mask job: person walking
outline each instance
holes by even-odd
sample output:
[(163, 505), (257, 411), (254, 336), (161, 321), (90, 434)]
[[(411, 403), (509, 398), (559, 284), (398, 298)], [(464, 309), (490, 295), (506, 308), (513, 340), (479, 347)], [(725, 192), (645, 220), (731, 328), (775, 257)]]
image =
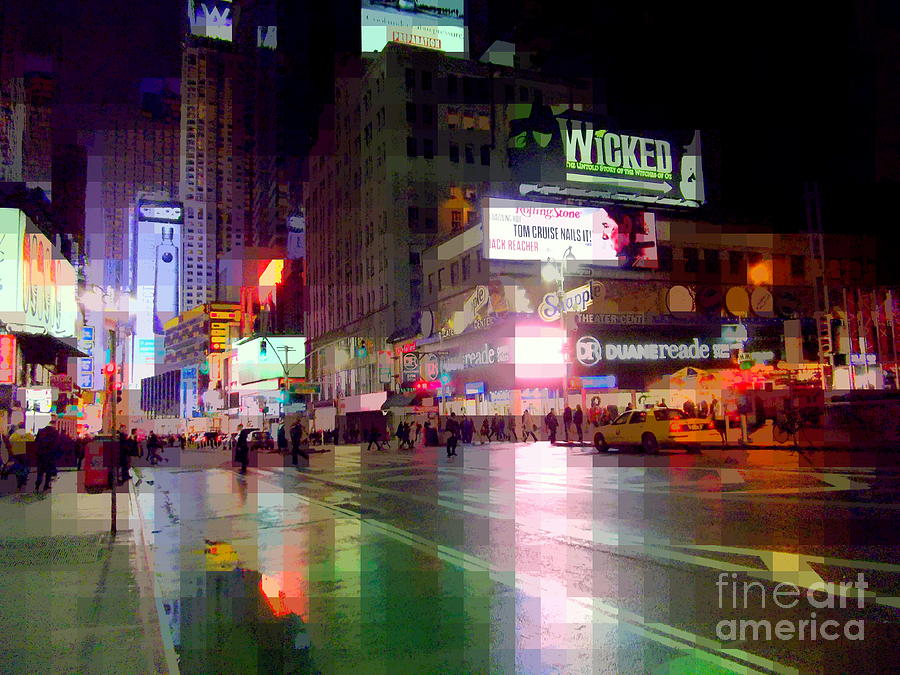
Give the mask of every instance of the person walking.
[(563, 414), (563, 422), (565, 442), (568, 446), (569, 443), (569, 430), (573, 420), (573, 412), (570, 406), (566, 404)]
[(463, 414), (461, 424), (461, 437), (464, 444), (471, 444), (472, 442), (474, 431), (474, 424), (471, 419), (467, 417), (467, 415)]
[(286, 454), (288, 446), (287, 438), (286, 425), (285, 421), (279, 428), (277, 435), (277, 445), (279, 453), (282, 456)]
[(489, 442), (498, 437), (500, 432), (499, 416), (496, 412), (490, 421), (490, 427)]
[(4, 467), (4, 471), (12, 472), (16, 478), (17, 491), (21, 491), (26, 486), (30, 469), (30, 457), (31, 453), (29, 449), (35, 441), (34, 435), (27, 431), (23, 424), (11, 426), (11, 432), (8, 437), (9, 443), (8, 447), (9, 461)]
[(516, 422), (515, 416), (511, 415), (509, 416), (508, 425), (509, 432), (508, 435), (508, 439), (518, 443), (518, 437), (515, 426)]
[(239, 431), (236, 446), (235, 458), (241, 465), (240, 474), (246, 474), (249, 461), (249, 449), (248, 438), (251, 432), (250, 428), (243, 428), (243, 425), (239, 425)]
[(85, 434), (81, 434), (77, 439), (75, 443), (75, 448), (76, 470), (81, 470), (82, 464), (85, 456), (86, 446), (89, 441), (89, 437)]
[(309, 460), (309, 456), (306, 452), (302, 452), (300, 448), (303, 434), (303, 429), (300, 421), (298, 419), (291, 428), (290, 431), (291, 444), (292, 464), (296, 466), (298, 465), (298, 456), (302, 455), (304, 459)]
[(536, 443), (538, 440), (535, 433), (536, 427), (534, 423), (532, 415), (529, 408), (528, 410), (527, 407), (522, 416), (523, 442), (528, 442), (528, 436), (530, 435)]
[(555, 410), (552, 407), (545, 417), (545, 424), (548, 430), (550, 443), (554, 446), (556, 443), (556, 437), (557, 429), (559, 424), (555, 414)]
[(130, 467), (130, 463), (131, 443), (124, 424), (120, 426), (118, 434), (118, 453), (119, 483), (120, 485), (131, 478), (129, 471)]
[(488, 418), (484, 418), (480, 430), (480, 443), (482, 446), (485, 442), (485, 437), (489, 443), (491, 439), (491, 435)]
[(147, 459), (151, 466), (159, 463), (163, 459), (159, 452), (162, 444), (158, 436), (152, 431), (147, 439)]
[(60, 435), (56, 427), (56, 420), (52, 418), (49, 423), (38, 432), (35, 442), (37, 470), (35, 492), (41, 491), (41, 483), (44, 483), (43, 491), (51, 490), (51, 482), (56, 474), (56, 456), (59, 449)]
[(373, 427), (367, 432), (367, 436), (368, 444), (367, 451), (372, 450), (372, 445), (375, 444), (377, 450), (382, 451), (383, 449), (381, 445), (379, 434), (377, 430)]
[(456, 418), (455, 412), (451, 412), (450, 418), (446, 421), (445, 430), (448, 432), (448, 436), (446, 444), (447, 456), (449, 457), (457, 455), (456, 449), (458, 441), (459, 424)]
[(582, 427), (584, 420), (584, 414), (580, 404), (578, 404), (573, 414), (573, 421), (578, 438), (579, 447), (583, 445), (583, 432)]

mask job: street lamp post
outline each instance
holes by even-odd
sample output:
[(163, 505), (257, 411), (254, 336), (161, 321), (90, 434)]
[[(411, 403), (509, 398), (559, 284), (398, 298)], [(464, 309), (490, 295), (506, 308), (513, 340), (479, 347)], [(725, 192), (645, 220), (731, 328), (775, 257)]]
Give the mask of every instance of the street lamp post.
[[(558, 300), (560, 324), (563, 335), (566, 335), (565, 310), (565, 292), (564, 288), (565, 276), (565, 261), (554, 261), (549, 258), (542, 266), (541, 273), (542, 279), (549, 284), (555, 282), (557, 287), (556, 291)], [(564, 357), (561, 393), (561, 405), (560, 412), (562, 413), (566, 405), (568, 382), (568, 362), (564, 353)]]

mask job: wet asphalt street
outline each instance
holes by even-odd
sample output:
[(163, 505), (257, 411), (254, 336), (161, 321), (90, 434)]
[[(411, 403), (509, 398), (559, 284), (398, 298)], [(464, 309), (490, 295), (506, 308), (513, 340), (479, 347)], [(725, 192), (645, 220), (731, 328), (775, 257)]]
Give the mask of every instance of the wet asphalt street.
[(245, 477), (237, 474), (226, 450), (168, 452), (171, 463), (140, 470), (139, 500), (151, 539), (164, 626), (181, 658), (181, 673), (751, 673), (893, 672), (900, 614), (900, 504), (900, 455), (759, 450), (596, 455), (590, 448), (554, 447), (542, 443), (462, 446), (452, 459), (441, 449), (377, 452), (346, 446), (311, 456), (310, 466), (297, 470), (278, 455), (260, 454)]

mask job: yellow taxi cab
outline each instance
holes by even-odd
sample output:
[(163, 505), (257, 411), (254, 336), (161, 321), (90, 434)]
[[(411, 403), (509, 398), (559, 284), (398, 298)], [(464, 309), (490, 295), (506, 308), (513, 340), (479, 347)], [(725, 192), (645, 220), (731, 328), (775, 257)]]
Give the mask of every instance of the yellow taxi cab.
[(721, 444), (721, 435), (716, 429), (712, 419), (688, 417), (683, 411), (674, 408), (657, 407), (647, 410), (631, 410), (623, 413), (610, 423), (599, 427), (594, 437), (594, 444), (598, 451), (605, 452), (611, 447), (638, 446), (648, 453), (655, 453), (662, 447), (685, 447), (690, 452), (699, 452), (701, 445), (712, 445)]

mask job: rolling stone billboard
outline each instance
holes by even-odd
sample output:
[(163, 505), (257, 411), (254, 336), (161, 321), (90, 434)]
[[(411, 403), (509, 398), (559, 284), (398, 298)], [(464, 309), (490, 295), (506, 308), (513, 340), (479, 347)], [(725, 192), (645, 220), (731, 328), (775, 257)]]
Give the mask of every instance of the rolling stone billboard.
[(506, 107), (508, 131), (507, 155), (513, 179), (520, 184), (519, 191), (523, 196), (540, 194), (697, 207), (705, 201), (699, 131), (669, 132), (628, 129), (589, 113), (562, 105), (513, 104)]
[(608, 206), (600, 207), (581, 207), (548, 203), (490, 198), (484, 210), (484, 257), (488, 259), (520, 261), (572, 260), (601, 265), (635, 269), (656, 269), (658, 265), (655, 219), (653, 214), (645, 211)]
[(397, 42), (465, 56), (467, 52), (464, 0), (430, 0), (424, 3), (413, 0), (361, 0), (361, 49), (364, 53), (380, 51), (390, 42)]

